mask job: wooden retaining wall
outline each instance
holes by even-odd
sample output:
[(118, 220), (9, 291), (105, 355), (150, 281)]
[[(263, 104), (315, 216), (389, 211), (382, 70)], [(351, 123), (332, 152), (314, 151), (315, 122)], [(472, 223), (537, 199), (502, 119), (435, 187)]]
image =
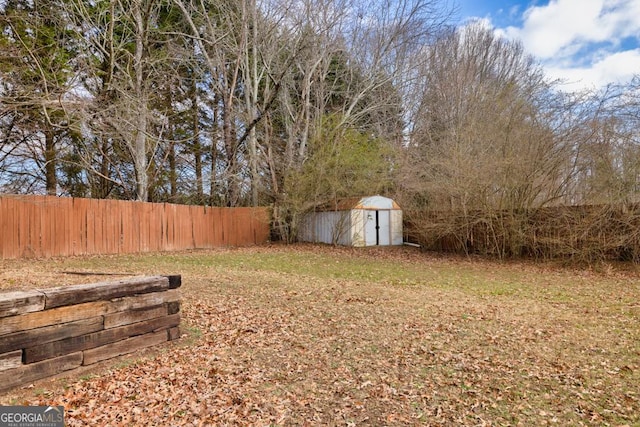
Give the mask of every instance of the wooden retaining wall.
[(113, 200), (66, 198), (47, 196), (0, 195), (0, 259), (29, 258), (82, 255), (135, 253), (198, 249), (232, 246), (245, 246), (266, 243), (270, 235), (270, 221), (268, 208), (225, 208)]
[(180, 276), (147, 276), (123, 280), (28, 291), (14, 291), (0, 293), (0, 392), (83, 366), (87, 366), (114, 357), (179, 338), (180, 302), (178, 287), (182, 284)]

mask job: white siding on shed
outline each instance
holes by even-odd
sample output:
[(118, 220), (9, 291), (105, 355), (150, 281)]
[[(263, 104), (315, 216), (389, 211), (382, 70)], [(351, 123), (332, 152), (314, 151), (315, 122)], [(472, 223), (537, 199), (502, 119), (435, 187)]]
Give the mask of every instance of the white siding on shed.
[(366, 211), (358, 209), (350, 210), (351, 223), (351, 227), (348, 233), (349, 235), (349, 242), (344, 244), (359, 247), (365, 246), (365, 225)]
[(398, 207), (392, 199), (377, 195), (375, 196), (365, 197), (360, 200), (357, 206), (368, 209), (384, 210), (388, 210), (399, 209)]
[(301, 223), (298, 235), (299, 240), (303, 241), (354, 246), (403, 245), (402, 212), (396, 203), (391, 199), (380, 196), (372, 196), (359, 199), (342, 200), (322, 210), (307, 214)]
[(308, 215), (304, 218), (299, 235), (300, 240), (314, 242), (332, 244), (336, 243), (342, 245), (351, 245), (350, 228), (351, 230), (350, 211), (329, 211), (327, 212), (317, 212), (313, 215)]
[(392, 210), (391, 213), (390, 223), (391, 225), (391, 245), (403, 245), (403, 214), (401, 210)]

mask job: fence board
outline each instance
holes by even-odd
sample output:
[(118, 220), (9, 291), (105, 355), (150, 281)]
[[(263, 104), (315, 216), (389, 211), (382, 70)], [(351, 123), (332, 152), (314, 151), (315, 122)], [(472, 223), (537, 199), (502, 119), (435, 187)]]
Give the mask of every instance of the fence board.
[(97, 254), (133, 253), (250, 245), (265, 243), (269, 237), (269, 216), (267, 208), (224, 208), (146, 203), (126, 201), (60, 198), (51, 196), (34, 196), (0, 195), (0, 255), (2, 259)]
[(87, 238), (88, 254), (93, 254), (100, 253), (100, 249), (97, 245), (104, 240), (102, 236), (102, 225), (99, 216), (101, 207), (99, 201), (91, 201), (87, 207), (88, 226), (87, 224), (88, 233)]
[(13, 221), (11, 214), (12, 201), (8, 199), (0, 199), (0, 233), (2, 238), (0, 240), (0, 253), (4, 259), (16, 256), (11, 251), (18, 247), (14, 241), (14, 230), (9, 226)]
[(86, 227), (82, 213), (81, 202), (82, 199), (73, 199), (73, 204), (71, 224), (72, 228), (72, 240), (71, 244), (73, 253), (80, 253), (84, 252), (82, 248), (79, 247), (81, 241), (80, 238), (82, 232)]

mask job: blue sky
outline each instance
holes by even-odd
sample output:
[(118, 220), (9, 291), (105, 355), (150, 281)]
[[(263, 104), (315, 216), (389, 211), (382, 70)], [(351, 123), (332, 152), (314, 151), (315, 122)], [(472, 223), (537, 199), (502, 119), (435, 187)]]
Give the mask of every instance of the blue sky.
[(532, 54), (543, 66), (547, 75), (553, 79), (562, 79), (565, 90), (597, 89), (609, 83), (625, 83), (635, 75), (640, 75), (640, 0), (462, 0), (456, 0), (458, 5), (460, 23), (470, 19), (481, 19), (499, 34), (508, 38), (521, 41), (528, 53)]

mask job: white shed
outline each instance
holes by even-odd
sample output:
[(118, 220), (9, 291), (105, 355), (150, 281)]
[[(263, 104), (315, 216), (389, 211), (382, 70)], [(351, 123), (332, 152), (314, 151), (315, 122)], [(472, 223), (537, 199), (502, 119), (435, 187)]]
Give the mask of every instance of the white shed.
[(299, 231), (298, 237), (300, 241), (336, 244), (351, 246), (378, 246), (403, 245), (402, 210), (392, 199), (377, 195), (363, 198), (345, 199), (307, 214), (303, 219)]

